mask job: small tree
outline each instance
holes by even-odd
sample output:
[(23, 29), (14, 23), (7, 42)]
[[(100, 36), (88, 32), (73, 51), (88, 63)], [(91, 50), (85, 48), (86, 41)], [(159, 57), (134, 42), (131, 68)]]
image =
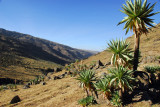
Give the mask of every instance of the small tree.
[(132, 56), (132, 52), (130, 48), (129, 49), (130, 43), (127, 43), (126, 40), (112, 40), (112, 42), (111, 40), (109, 44), (108, 42), (108, 50), (113, 53), (111, 60), (111, 64), (115, 65), (117, 67), (120, 65), (122, 65), (126, 67), (127, 66), (131, 66), (131, 65), (130, 61), (131, 62), (133, 57)]
[(131, 89), (132, 91), (132, 83), (131, 82), (136, 79), (132, 77), (132, 75), (133, 71), (129, 70), (128, 69), (123, 67), (124, 66), (118, 66), (118, 68), (110, 69), (109, 70), (111, 77), (110, 75), (111, 82), (110, 80), (110, 84), (116, 88), (117, 89), (119, 89), (119, 95), (121, 99), (122, 97), (122, 92), (123, 94), (126, 89)]
[(111, 92), (110, 87), (111, 89), (110, 82), (110, 77), (108, 76), (104, 78), (99, 80), (96, 84), (95, 82), (95, 86), (97, 90), (98, 91), (99, 91), (103, 93), (103, 97), (106, 98), (108, 99), (106, 100), (109, 100), (111, 96)]
[(82, 87), (83, 87), (87, 94), (87, 96), (90, 96), (89, 93), (90, 90), (92, 92), (93, 90), (96, 95), (98, 98), (98, 95), (94, 87), (93, 82), (94, 81), (96, 81), (95, 74), (96, 73), (90, 70), (86, 70), (88, 71), (83, 71), (79, 73), (79, 76), (75, 79), (79, 80), (81, 88)]
[(154, 4), (150, 6), (150, 2), (149, 4), (147, 4), (147, 0), (144, 0), (143, 4), (142, 1), (143, 0), (134, 0), (134, 3), (130, 0), (131, 1), (127, 0), (126, 2), (126, 6), (124, 3), (121, 12), (122, 12), (127, 15), (122, 21), (118, 23), (118, 25), (124, 23), (125, 23), (124, 28), (122, 29), (126, 29), (126, 35), (130, 29), (131, 30), (134, 32), (135, 36), (134, 54), (134, 60), (133, 65), (134, 63), (133, 69), (134, 71), (137, 70), (138, 65), (139, 53), (140, 37), (143, 33), (147, 34), (148, 32), (147, 24), (148, 25), (152, 27), (153, 27), (154, 22), (152, 21), (154, 20), (149, 18), (154, 15), (155, 15), (160, 12), (152, 13), (154, 9), (153, 9), (156, 3), (154, 3)]

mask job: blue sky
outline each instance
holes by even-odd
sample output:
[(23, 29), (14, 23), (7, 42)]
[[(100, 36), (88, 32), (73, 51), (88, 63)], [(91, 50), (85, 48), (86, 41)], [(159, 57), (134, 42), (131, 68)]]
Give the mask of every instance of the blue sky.
[[(105, 50), (107, 46), (107, 42), (112, 39), (119, 38), (126, 38), (134, 33), (130, 32), (125, 36), (125, 30), (123, 30), (123, 25), (117, 26), (117, 23), (122, 20), (125, 15), (119, 11), (126, 0), (0, 0), (0, 27), (8, 30), (15, 31), (27, 34), (56, 42), (76, 48), (83, 49), (101, 51)], [(147, 0), (152, 3), (157, 2), (154, 12), (160, 11), (160, 0)], [(155, 15), (157, 16), (152, 17), (155, 21), (156, 24), (160, 23), (160, 14)]]

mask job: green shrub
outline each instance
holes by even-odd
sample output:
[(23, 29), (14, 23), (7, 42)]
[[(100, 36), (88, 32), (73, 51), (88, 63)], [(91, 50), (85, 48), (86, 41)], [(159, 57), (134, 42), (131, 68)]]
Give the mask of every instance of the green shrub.
[(9, 84), (7, 85), (9, 90), (10, 88), (12, 90), (13, 89), (17, 89), (17, 86), (14, 84)]
[(8, 88), (9, 87), (5, 85), (1, 85), (0, 87), (0, 91), (7, 90)]
[(98, 81), (94, 84), (96, 89), (98, 89), (96, 90), (102, 92), (105, 98), (109, 99), (111, 95), (111, 89), (110, 91), (111, 87), (109, 84), (110, 82), (110, 78), (111, 77), (107, 76), (103, 78)]
[(82, 105), (83, 107), (87, 106), (91, 104), (97, 104), (97, 102), (93, 96), (86, 96), (88, 97), (78, 100), (78, 104)]
[(156, 71), (160, 71), (160, 66), (145, 66), (144, 69), (146, 72), (151, 73), (155, 73)]
[(34, 80), (34, 84), (37, 85), (35, 84), (39, 84), (39, 77), (36, 77)]
[(118, 90), (117, 92), (116, 90), (112, 95), (112, 97), (110, 101), (114, 106), (121, 106), (122, 104), (119, 94)]
[(88, 97), (89, 95), (89, 91), (94, 90), (95, 93), (93, 82), (94, 81), (96, 81), (95, 72), (90, 70), (86, 70), (88, 71), (82, 71), (80, 72), (78, 77), (75, 79), (79, 80), (81, 88), (82, 87), (83, 87), (87, 94)]
[(160, 56), (157, 56), (156, 59), (160, 59)]
[(123, 65), (125, 67), (130, 66), (128, 65), (132, 66), (132, 63), (129, 62), (132, 62), (133, 58), (133, 54), (132, 56), (133, 51), (130, 49), (130, 43), (125, 40), (121, 39), (123, 40), (118, 39), (120, 40), (115, 39), (117, 40), (111, 40), (109, 44), (108, 42), (108, 47), (109, 45), (108, 49), (112, 54), (111, 60), (111, 64), (116, 66), (117, 68), (119, 65)]

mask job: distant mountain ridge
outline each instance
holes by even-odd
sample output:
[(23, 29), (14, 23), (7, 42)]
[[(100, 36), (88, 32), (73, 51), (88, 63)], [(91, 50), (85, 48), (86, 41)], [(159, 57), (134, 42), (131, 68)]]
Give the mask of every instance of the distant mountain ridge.
[(0, 78), (4, 78), (21, 80), (25, 81), (31, 79), (33, 79), (38, 76), (41, 75), (45, 74), (49, 72), (54, 72), (57, 68), (61, 69), (66, 63), (70, 63), (74, 61), (76, 60), (74, 59), (83, 59), (95, 54), (94, 52), (78, 49), (72, 48), (68, 46), (64, 45), (58, 43), (43, 39), (31, 36), (31, 35), (19, 33), (14, 31), (9, 31), (4, 29), (0, 29)]
[(37, 59), (41, 59), (51, 61), (59, 64), (63, 64), (71, 62), (75, 60), (76, 59), (81, 59), (86, 58), (96, 53), (94, 52), (88, 51), (72, 48), (71, 47), (47, 40), (31, 36), (31, 35), (19, 33), (14, 31), (9, 31), (1, 28), (0, 31), (0, 42), (1, 40), (0, 47), (1, 47), (0, 50), (2, 53), (3, 49), (9, 49), (11, 48), (10, 52), (15, 52), (19, 55), (26, 57), (34, 58)]

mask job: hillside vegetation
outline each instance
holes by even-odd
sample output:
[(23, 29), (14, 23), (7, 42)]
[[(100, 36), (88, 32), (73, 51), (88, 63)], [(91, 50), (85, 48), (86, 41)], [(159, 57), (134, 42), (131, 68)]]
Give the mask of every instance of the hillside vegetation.
[[(160, 55), (160, 24), (156, 25), (155, 27), (151, 28), (150, 29), (148, 34), (146, 35), (143, 34), (141, 37), (140, 42), (140, 48), (141, 56), (142, 56), (140, 60), (140, 62), (145, 63), (147, 63), (148, 60), (149, 64), (151, 62), (153, 62), (159, 59)], [(102, 52), (92, 56), (84, 60), (83, 59), (84, 64), (88, 64), (92, 61), (95, 61), (100, 60), (105, 64), (110, 62), (110, 59), (112, 55), (113, 54), (106, 50), (107, 49)], [(131, 36), (127, 38), (127, 41), (130, 42), (131, 46), (130, 46), (133, 50), (134, 48), (134, 35)]]
[[(55, 77), (65, 73), (66, 72), (64, 69), (63, 71), (56, 73), (46, 75), (52, 78), (48, 82), (46, 79), (46, 85), (39, 84), (37, 85), (31, 85), (31, 88), (27, 89), (22, 89), (22, 85), (18, 86), (18, 91), (4, 90), (0, 92), (0, 106), (14, 106), (18, 107), (29, 106), (34, 107), (39, 106), (46, 107), (79, 107), (78, 100), (85, 97), (86, 95), (85, 91), (83, 91), (79, 86), (79, 82), (75, 79), (78, 77), (71, 77), (70, 75), (66, 74), (63, 78), (57, 79), (55, 79)], [(146, 74), (143, 74), (142, 81), (141, 81), (143, 85), (141, 87), (137, 88), (132, 92), (131, 90), (130, 93), (132, 93), (130, 97), (127, 97), (126, 101), (131, 100), (133, 101), (128, 103), (127, 103), (126, 107), (159, 107), (159, 103), (155, 102), (160, 100), (159, 99), (159, 88), (155, 88), (155, 86), (159, 87), (159, 85), (154, 85), (153, 83), (157, 81), (159, 82), (160, 80), (153, 81), (151, 77), (153, 76), (149, 73), (149, 77), (146, 76)], [(158, 24), (155, 28), (151, 28), (150, 31), (146, 37), (146, 35), (142, 35), (141, 40), (140, 51), (141, 49), (141, 58), (140, 65), (138, 69), (140, 70), (144, 70), (144, 66), (147, 65), (160, 65), (160, 62), (156, 62), (160, 60), (159, 54), (160, 52), (160, 47), (159, 49), (160, 43), (160, 24)], [(92, 61), (96, 61), (100, 60), (103, 64), (107, 63), (108, 65), (106, 66), (102, 66), (93, 70), (96, 72), (96, 77), (98, 77), (107, 73), (107, 69), (110, 61), (111, 55), (111, 53), (107, 51), (102, 51), (104, 52), (99, 53), (84, 60), (80, 62), (82, 62), (89, 65)], [(90, 107), (114, 107), (110, 104), (107, 104), (107, 102), (99, 92), (99, 98), (97, 99), (98, 105), (90, 105)], [(21, 99), (22, 101), (18, 103), (10, 105), (9, 103), (11, 100), (15, 95), (18, 95)], [(133, 36), (130, 37), (126, 40), (131, 42), (131, 47), (133, 47)], [(43, 65), (44, 63), (39, 62), (39, 64)], [(153, 82), (152, 84), (149, 82)], [(148, 80), (151, 79), (151, 81)], [(37, 66), (39, 65), (34, 65)]]

